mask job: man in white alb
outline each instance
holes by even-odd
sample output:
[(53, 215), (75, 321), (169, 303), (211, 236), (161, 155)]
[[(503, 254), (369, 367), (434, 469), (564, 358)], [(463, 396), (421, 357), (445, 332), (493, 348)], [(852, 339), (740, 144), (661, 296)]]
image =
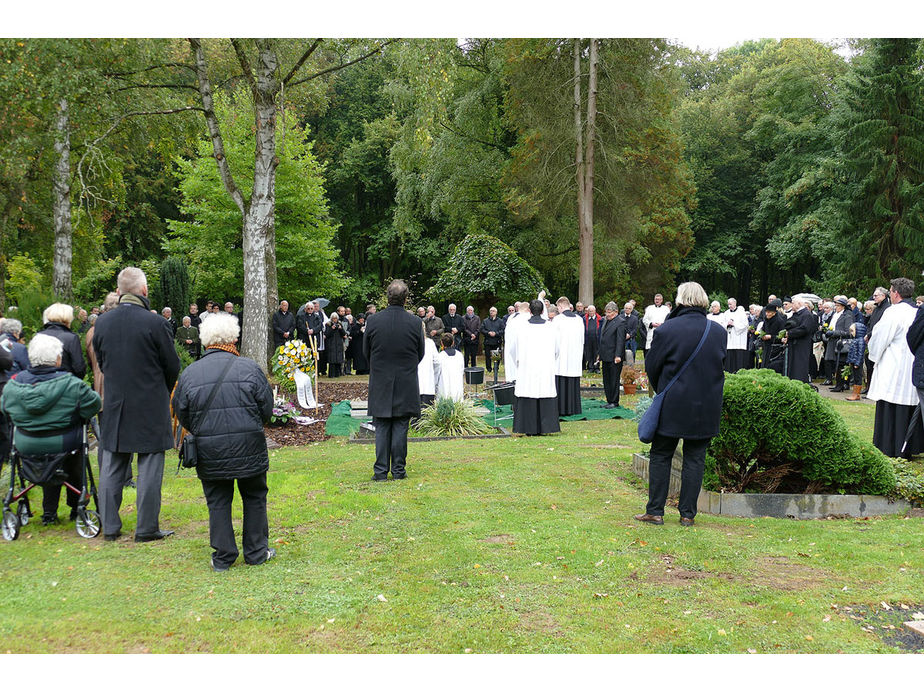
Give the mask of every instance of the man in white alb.
[(555, 379), (557, 393), (559, 417), (581, 413), (580, 384), (584, 346), (584, 323), (581, 317), (572, 311), (570, 301), (564, 296), (557, 300), (558, 315), (552, 323), (558, 334), (559, 353), (556, 364)]
[(669, 308), (663, 304), (663, 296), (659, 293), (654, 296), (654, 304), (646, 307), (642, 320), (647, 332), (646, 343), (644, 349), (644, 353), (646, 356), (650, 348), (655, 330), (666, 320), (670, 312)]

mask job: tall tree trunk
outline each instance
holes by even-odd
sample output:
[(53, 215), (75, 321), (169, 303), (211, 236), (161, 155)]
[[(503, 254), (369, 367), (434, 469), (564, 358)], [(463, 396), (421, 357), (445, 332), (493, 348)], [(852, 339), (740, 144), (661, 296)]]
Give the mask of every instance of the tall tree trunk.
[(578, 300), (589, 306), (594, 300), (594, 266), (593, 255), (594, 233), (594, 175), (597, 103), (597, 77), (598, 45), (596, 39), (591, 39), (590, 44), (586, 128), (584, 139), (585, 145), (583, 187), (582, 191), (583, 199), (582, 211), (583, 215), (582, 234), (580, 243), (581, 253), (580, 265), (581, 269)]
[(53, 289), (56, 296), (66, 299), (72, 295), (72, 230), (70, 188), (70, 151), (68, 102), (66, 98), (62, 98), (59, 103), (54, 146), (57, 157), (53, 180), (54, 198), (53, 212), (54, 226)]
[[(586, 204), (585, 187), (584, 132), (582, 113), (581, 84), (582, 79), (581, 64), (581, 40), (575, 37), (573, 46), (574, 68), (574, 98), (575, 158), (577, 209), (579, 228), (579, 284), (577, 301), (585, 302), (587, 294), (592, 295), (592, 230), (589, 234), (586, 225), (585, 202)], [(591, 298), (587, 303), (593, 303)]]

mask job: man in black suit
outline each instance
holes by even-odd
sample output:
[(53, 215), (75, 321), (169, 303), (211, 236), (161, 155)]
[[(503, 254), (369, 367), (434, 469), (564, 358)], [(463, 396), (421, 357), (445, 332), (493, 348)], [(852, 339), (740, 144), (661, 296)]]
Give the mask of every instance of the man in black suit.
[(421, 411), (418, 387), (417, 367), (424, 354), (424, 331), (420, 319), (404, 310), (409, 287), (401, 280), (393, 280), (386, 290), (388, 307), (382, 311), (369, 316), (364, 335), (364, 353), (370, 365), (368, 405), (368, 413), (373, 417), (376, 439), (376, 453), (373, 481), (386, 481), (390, 469), (393, 479), (404, 479), (406, 475), (407, 438), (410, 416), (419, 416)]
[(123, 487), (134, 452), (138, 455), (136, 542), (153, 541), (171, 535), (172, 531), (162, 532), (159, 527), (164, 451), (174, 445), (170, 418), (169, 397), (178, 376), (180, 365), (169, 324), (163, 318), (149, 311), (147, 279), (139, 268), (129, 267), (122, 270), (118, 277), (119, 306), (103, 314), (96, 321), (92, 343), (100, 369), (105, 377), (105, 397), (101, 425), (99, 499), (104, 538), (111, 541), (120, 537), (122, 524), (119, 515)]
[(445, 327), (445, 332), (453, 334), (454, 340), (454, 348), (458, 350), (461, 345), (463, 335), (464, 327), (463, 319), (457, 312), (455, 303), (449, 304), (447, 314), (443, 316), (442, 321)]
[(812, 357), (813, 336), (817, 329), (817, 321), (813, 313), (807, 309), (804, 301), (800, 298), (796, 298), (792, 303), (794, 310), (792, 317), (786, 322), (787, 337), (782, 340), (789, 345), (788, 362), (788, 378), (804, 382), (810, 382), (809, 373), (809, 361)]
[(610, 409), (619, 405), (619, 398), (620, 394), (619, 385), (626, 345), (626, 320), (620, 318), (616, 302), (609, 302), (605, 308), (605, 321), (601, 329), (599, 345), (599, 357), (602, 367), (604, 390), (607, 403), (604, 407)]

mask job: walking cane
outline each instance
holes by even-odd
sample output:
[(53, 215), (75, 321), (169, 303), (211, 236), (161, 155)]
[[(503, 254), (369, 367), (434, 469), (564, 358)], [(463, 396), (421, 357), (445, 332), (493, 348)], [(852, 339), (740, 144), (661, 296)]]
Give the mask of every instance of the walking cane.
[(319, 391), (319, 386), (318, 382), (320, 373), (318, 369), (319, 355), (314, 335), (309, 335), (309, 342), (315, 363), (316, 371), (314, 382), (316, 409), (316, 414), (318, 413)]

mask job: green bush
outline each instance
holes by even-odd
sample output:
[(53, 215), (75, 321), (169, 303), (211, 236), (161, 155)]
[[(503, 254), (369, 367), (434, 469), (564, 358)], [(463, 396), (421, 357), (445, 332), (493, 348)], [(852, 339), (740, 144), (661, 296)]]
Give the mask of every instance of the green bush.
[(42, 315), (47, 308), (56, 301), (54, 294), (50, 289), (39, 289), (23, 290), (18, 297), (18, 303), (15, 310), (11, 309), (7, 312), (6, 317), (14, 318), (20, 320), (23, 325), (23, 337), (28, 341), (37, 332), (42, 329), (43, 325)]
[(890, 495), (907, 500), (917, 505), (924, 505), (924, 464), (894, 457), (891, 461), (897, 479), (894, 491)]
[(788, 379), (768, 369), (759, 369), (726, 375), (720, 436), (713, 439), (709, 451), (707, 478), (718, 480), (719, 487), (734, 492), (746, 491), (808, 493), (835, 492), (889, 494), (895, 487), (896, 477), (889, 459), (871, 445), (860, 441), (830, 404), (806, 384)]
[(458, 401), (448, 398), (440, 398), (434, 404), (423, 409), (420, 418), (414, 425), (414, 430), (421, 436), (445, 437), (477, 435), (493, 432), (491, 428), (475, 410), (472, 404), (466, 401)]

